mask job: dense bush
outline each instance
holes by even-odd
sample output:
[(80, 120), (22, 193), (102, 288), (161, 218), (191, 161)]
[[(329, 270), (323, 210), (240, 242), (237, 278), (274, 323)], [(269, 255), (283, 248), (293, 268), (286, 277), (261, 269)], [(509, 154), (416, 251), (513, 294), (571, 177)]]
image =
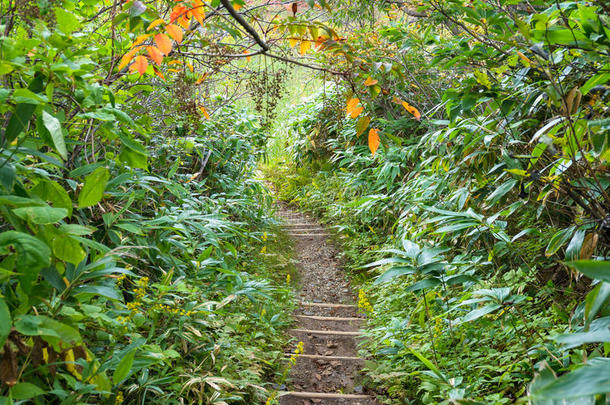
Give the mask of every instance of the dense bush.
[[(372, 382), (399, 403), (415, 402), (508, 403), (528, 398), (539, 404), (569, 399), (581, 403), (604, 403), (610, 372), (608, 322), (609, 279), (607, 217), (609, 179), (606, 172), (608, 144), (608, 78), (607, 51), (610, 45), (607, 9), (586, 2), (514, 4), (501, 7), (492, 2), (429, 2), (399, 17), (377, 18), (378, 39), (367, 28), (355, 34), (365, 45), (352, 41), (342, 47), (356, 71), (350, 83), (296, 111), (307, 115), (292, 125), (296, 148), (280, 166), (285, 172), (270, 171), (286, 199), (313, 211), (335, 225), (354, 272), (363, 280), (362, 296), (373, 304), (368, 327), (369, 341), (363, 348), (372, 358), (367, 365)], [(375, 40), (383, 43), (367, 53)]]

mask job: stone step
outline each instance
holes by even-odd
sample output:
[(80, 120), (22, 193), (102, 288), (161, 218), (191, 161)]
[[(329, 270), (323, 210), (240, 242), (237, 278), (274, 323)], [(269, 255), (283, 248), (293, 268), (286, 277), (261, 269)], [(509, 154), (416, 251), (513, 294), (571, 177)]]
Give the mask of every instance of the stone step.
[(328, 233), (315, 233), (317, 234), (311, 233), (288, 233), (288, 236), (293, 237), (305, 237), (309, 238), (320, 237), (327, 237), (331, 235)]
[(335, 308), (350, 308), (357, 309), (357, 305), (352, 304), (330, 303), (322, 303), (303, 301), (299, 303), (302, 306), (318, 307)]
[(358, 337), (362, 336), (362, 332), (353, 331), (349, 331), (327, 330), (317, 330), (301, 329), (295, 328), (297, 329), (290, 329), (289, 332), (296, 333), (301, 333), (313, 335), (320, 335), (343, 336), (351, 336)]
[[(325, 355), (303, 354), (299, 354), (297, 358), (306, 358), (315, 360), (336, 361), (365, 361), (362, 358), (354, 356), (345, 356)], [(293, 355), (293, 353), (285, 353), (285, 356), (289, 357)]]
[(368, 395), (360, 394), (354, 394), (332, 393), (313, 392), (299, 391), (286, 391), (278, 393), (280, 397), (290, 396), (300, 398), (328, 399), (355, 399), (353, 400), (362, 399), (372, 399), (372, 397)]

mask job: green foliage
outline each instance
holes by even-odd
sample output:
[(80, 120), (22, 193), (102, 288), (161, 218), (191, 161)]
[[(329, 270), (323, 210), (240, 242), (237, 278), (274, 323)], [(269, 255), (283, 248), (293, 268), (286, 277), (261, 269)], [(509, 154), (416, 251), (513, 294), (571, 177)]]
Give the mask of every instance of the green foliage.
[[(352, 55), (357, 79), (295, 110), (304, 115), (292, 124), (293, 147), (283, 165), (266, 169), (283, 198), (313, 212), (334, 225), (354, 275), (363, 282), (362, 292), (373, 304), (367, 331), (370, 339), (363, 349), (372, 359), (367, 365), (370, 382), (396, 403), (509, 403), (517, 401), (545, 404), (569, 397), (576, 403), (603, 402), (608, 391), (606, 366), (610, 342), (607, 330), (609, 299), (607, 284), (608, 216), (607, 136), (608, 82), (605, 51), (609, 48), (608, 9), (584, 2), (512, 4), (502, 8), (491, 2), (428, 2), (421, 4), (416, 21), (401, 13), (384, 27), (376, 46), (374, 34), (365, 28), (356, 34), (362, 43), (349, 42), (343, 48)], [(372, 157), (356, 121), (345, 117), (345, 100), (358, 96), (375, 127), (380, 128), (381, 147)], [(372, 75), (388, 93), (397, 93), (422, 113), (423, 123), (400, 116), (400, 109), (361, 83)], [(378, 5), (387, 12), (387, 2)]]
[[(67, 403), (259, 403), (268, 398), (267, 384), (282, 372), (283, 329), (289, 325), (290, 292), (285, 283), (285, 264), (280, 261), (288, 249), (277, 234), (271, 212), (271, 199), (265, 185), (253, 175), (266, 138), (253, 116), (228, 105), (218, 109), (213, 120), (203, 122), (200, 115), (175, 102), (175, 91), (159, 81), (151, 85), (114, 71), (116, 52), (128, 47), (143, 17), (137, 1), (130, 5), (133, 12), (125, 21), (120, 13), (115, 20), (96, 17), (102, 1), (73, 2), (57, 1), (52, 8), (45, 2), (17, 2), (1, 3), (0, 110), (4, 119), (0, 153), (0, 402)], [(194, 78), (178, 75), (174, 82), (188, 95), (194, 92)], [(115, 34), (124, 28), (126, 39)]]

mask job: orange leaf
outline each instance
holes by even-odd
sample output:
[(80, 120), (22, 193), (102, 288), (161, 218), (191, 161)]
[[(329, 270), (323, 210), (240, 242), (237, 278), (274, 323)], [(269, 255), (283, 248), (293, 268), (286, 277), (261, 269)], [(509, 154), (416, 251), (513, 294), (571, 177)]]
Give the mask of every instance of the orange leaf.
[[(247, 63), (248, 62), (250, 62), (251, 58), (251, 56), (246, 56)], [(247, 55), (248, 53), (249, 55), (249, 51), (247, 50), (246, 49), (243, 53)]]
[(171, 41), (167, 35), (160, 33), (156, 35), (155, 35), (154, 39), (157, 46), (161, 53), (166, 54), (164, 55), (169, 55), (172, 49), (172, 45)]
[(202, 106), (199, 107), (199, 108), (202, 113), (206, 118), (207, 119), (209, 120), (210, 118), (210, 116), (206, 109)]
[(350, 114), (351, 118), (357, 118), (363, 111), (364, 109), (361, 105), (360, 107), (354, 108)]
[(377, 129), (372, 128), (369, 132), (368, 139), (368, 144), (373, 156), (374, 156), (376, 151), (380, 145), (379, 130)]
[(401, 104), (405, 109), (407, 111), (413, 115), (418, 121), (421, 119), (421, 115), (419, 111), (414, 107), (410, 105), (405, 101), (402, 101)]
[(188, 10), (187, 8), (181, 5), (176, 5), (173, 9), (170, 15), (170, 22), (174, 22), (179, 18), (185, 16)]
[(178, 26), (173, 24), (171, 24), (166, 27), (166, 31), (169, 35), (169, 36), (173, 38), (176, 42), (181, 43), (183, 38), (183, 33), (182, 29)]
[(299, 48), (299, 52), (301, 55), (305, 55), (310, 48), (311, 47), (311, 43), (308, 41), (302, 41)]
[(189, 63), (187, 61), (186, 65), (191, 72), (191, 74), (194, 70), (193, 66)]
[(142, 76), (145, 73), (148, 66), (148, 61), (146, 57), (142, 55), (138, 55), (135, 59), (134, 63), (130, 66), (130, 71), (133, 72), (137, 70)]
[(237, 3), (233, 3), (233, 8), (236, 10), (238, 10), (242, 8), (243, 7), (242, 5)]
[(154, 20), (147, 28), (146, 30), (148, 31), (152, 29), (161, 24), (163, 24), (166, 22), (162, 19), (161, 18)]
[(203, 2), (200, 0), (194, 0), (192, 3), (193, 7), (191, 10), (193, 17), (198, 21), (201, 26), (203, 26), (203, 22), (205, 17), (204, 6)]
[(159, 49), (153, 46), (148, 46), (147, 49), (148, 54), (150, 57), (150, 59), (154, 61), (157, 65), (161, 65), (161, 64), (163, 60), (163, 55)]
[(357, 107), (360, 102), (361, 101), (357, 98), (351, 98), (347, 103), (347, 105), (346, 110), (348, 114), (351, 114), (353, 110)]
[(368, 87), (368, 86), (372, 86), (378, 83), (378, 80), (374, 79), (373, 78), (369, 76), (366, 80), (364, 84), (364, 85)]
[(206, 73), (202, 75), (195, 83), (197, 85), (201, 84), (207, 77), (208, 75), (208, 73)]
[(172, 65), (176, 64), (181, 65), (183, 64), (183, 62), (178, 60), (170, 60), (172, 61), (168, 62), (168, 65)]

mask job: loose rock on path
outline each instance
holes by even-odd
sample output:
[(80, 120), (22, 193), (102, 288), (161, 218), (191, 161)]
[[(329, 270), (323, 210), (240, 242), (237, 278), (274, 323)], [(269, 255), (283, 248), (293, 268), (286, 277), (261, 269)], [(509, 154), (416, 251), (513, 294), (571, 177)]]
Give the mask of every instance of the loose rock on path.
[(359, 371), (363, 365), (363, 360), (358, 357), (357, 344), (363, 319), (354, 303), (354, 296), (337, 258), (337, 252), (327, 243), (328, 231), (306, 215), (283, 207), (279, 209), (279, 216), (283, 219), (285, 229), (296, 242), (295, 246), (300, 276), (299, 307), (295, 316), (298, 325), (289, 332), (296, 340), (292, 351), (287, 356), (294, 352), (298, 341), (303, 342), (303, 353), (298, 356), (290, 372), (289, 391), (280, 392), (280, 405), (334, 405), (338, 404), (369, 405), (376, 404), (374, 397), (367, 394), (359, 383)]

